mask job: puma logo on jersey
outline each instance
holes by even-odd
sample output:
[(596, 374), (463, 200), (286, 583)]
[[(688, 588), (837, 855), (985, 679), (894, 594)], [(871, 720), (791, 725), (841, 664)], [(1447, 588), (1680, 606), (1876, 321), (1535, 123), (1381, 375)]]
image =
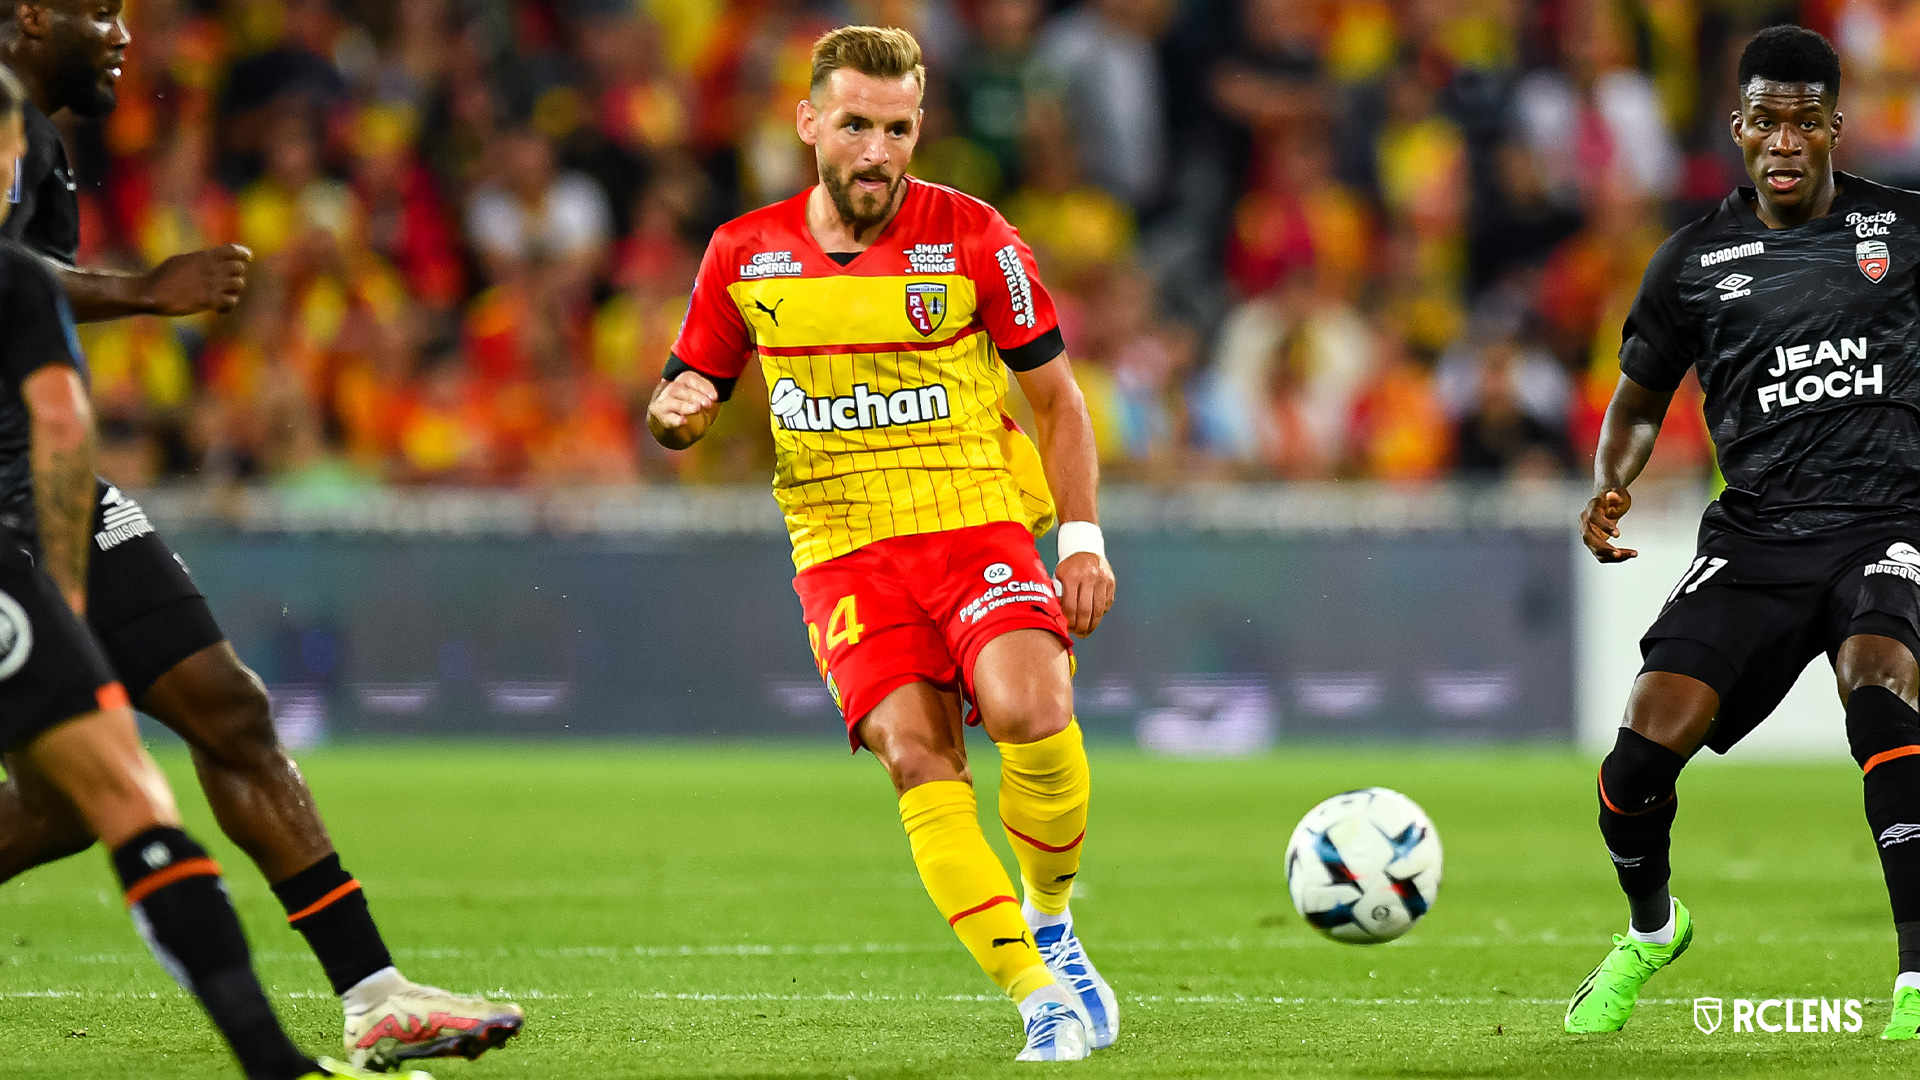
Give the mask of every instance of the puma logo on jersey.
[(904, 389), (885, 394), (873, 392), (865, 383), (854, 384), (852, 395), (833, 397), (811, 397), (790, 378), (780, 378), (770, 392), (771, 410), (785, 429), (795, 431), (844, 431), (881, 428), (949, 419), (951, 415), (948, 388), (940, 384)]
[(1763, 253), (1765, 249), (1763, 241), (1754, 241), (1723, 248), (1710, 252), (1704, 253), (1700, 256), (1700, 265), (1704, 268), (1714, 266), (1732, 260)]
[(773, 307), (769, 308), (761, 301), (755, 298), (754, 306), (771, 318), (775, 326), (779, 326), (777, 310), (784, 302), (784, 297), (775, 301)]

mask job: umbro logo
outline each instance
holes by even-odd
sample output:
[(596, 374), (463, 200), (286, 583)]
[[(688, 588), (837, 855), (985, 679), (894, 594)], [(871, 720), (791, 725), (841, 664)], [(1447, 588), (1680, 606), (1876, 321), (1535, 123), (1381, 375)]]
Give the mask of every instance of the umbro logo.
[(1878, 844), (1882, 849), (1913, 839), (1920, 838), (1920, 825), (1903, 823), (1898, 823), (1890, 826), (1878, 836)]
[(1715, 287), (1721, 291), (1721, 298), (1723, 302), (1750, 295), (1752, 290), (1746, 287), (1755, 279), (1748, 275), (1735, 273), (1729, 275), (1716, 283)]

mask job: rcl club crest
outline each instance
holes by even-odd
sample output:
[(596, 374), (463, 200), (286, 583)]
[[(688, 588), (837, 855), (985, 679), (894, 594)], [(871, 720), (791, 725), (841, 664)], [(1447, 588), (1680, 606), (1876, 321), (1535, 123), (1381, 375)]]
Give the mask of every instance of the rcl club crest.
[(1890, 256), (1887, 244), (1880, 240), (1866, 240), (1858, 243), (1856, 248), (1857, 264), (1862, 273), (1872, 281), (1877, 283), (1885, 277), (1890, 268)]
[(905, 297), (907, 317), (918, 332), (925, 336), (930, 336), (942, 325), (947, 309), (947, 284), (917, 282), (907, 284)]

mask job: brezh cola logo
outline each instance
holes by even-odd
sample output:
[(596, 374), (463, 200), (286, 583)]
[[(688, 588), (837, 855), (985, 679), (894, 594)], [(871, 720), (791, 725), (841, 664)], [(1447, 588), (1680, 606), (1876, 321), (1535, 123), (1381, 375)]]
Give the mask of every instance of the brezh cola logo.
[[(1822, 999), (1733, 999), (1731, 1010), (1731, 1028), (1734, 1033), (1786, 1033), (1859, 1032), (1863, 1025), (1861, 999)], [(1695, 1027), (1704, 1034), (1713, 1035), (1722, 1027), (1723, 999), (1712, 997), (1693, 998)]]

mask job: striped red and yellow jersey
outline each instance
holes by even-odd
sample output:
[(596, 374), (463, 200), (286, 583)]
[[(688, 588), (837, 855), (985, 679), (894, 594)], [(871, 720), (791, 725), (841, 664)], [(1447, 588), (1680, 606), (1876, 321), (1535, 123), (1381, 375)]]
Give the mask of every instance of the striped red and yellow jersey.
[(1007, 368), (1031, 370), (1057, 357), (1063, 350), (1052, 300), (1040, 282), (1031, 250), (993, 207), (954, 190), (909, 178), (902, 207), (875, 243), (843, 265), (821, 249), (806, 223), (807, 192), (733, 220), (716, 231), (706, 251), (666, 377), (690, 368), (714, 380), (724, 398), (752, 355), (759, 356), (769, 390), (777, 455), (774, 485), (800, 570), (889, 537), (1015, 520), (1043, 533), (1053, 522), (1053, 509), (1036, 449), (1006, 414)]

